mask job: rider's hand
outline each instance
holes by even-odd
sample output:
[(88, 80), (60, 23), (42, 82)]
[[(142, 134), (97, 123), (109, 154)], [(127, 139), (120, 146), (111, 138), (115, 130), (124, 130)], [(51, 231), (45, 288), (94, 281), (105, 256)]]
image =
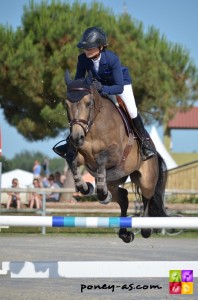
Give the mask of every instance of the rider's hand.
[(98, 92), (101, 92), (102, 90), (102, 85), (97, 79), (93, 79), (93, 85)]

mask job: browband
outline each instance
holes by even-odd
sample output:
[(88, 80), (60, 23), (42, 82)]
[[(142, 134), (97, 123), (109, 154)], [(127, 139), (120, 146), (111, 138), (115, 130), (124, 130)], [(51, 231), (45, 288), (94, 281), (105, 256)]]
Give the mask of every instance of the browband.
[(67, 92), (76, 91), (84, 91), (91, 92), (91, 90), (87, 88), (80, 87), (78, 88), (72, 88), (67, 90)]

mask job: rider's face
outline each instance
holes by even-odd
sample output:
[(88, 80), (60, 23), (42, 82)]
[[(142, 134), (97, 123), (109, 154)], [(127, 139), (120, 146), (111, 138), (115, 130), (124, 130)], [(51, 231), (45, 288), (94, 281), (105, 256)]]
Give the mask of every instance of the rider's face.
[(87, 58), (91, 58), (99, 56), (100, 52), (99, 48), (93, 48), (89, 49), (84, 49), (85, 54)]

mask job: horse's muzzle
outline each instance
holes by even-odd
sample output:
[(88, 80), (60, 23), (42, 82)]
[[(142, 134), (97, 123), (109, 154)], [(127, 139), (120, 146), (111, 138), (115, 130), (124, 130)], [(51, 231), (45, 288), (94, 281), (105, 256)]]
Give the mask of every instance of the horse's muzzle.
[(73, 138), (72, 136), (72, 140), (73, 144), (76, 148), (81, 148), (79, 147), (83, 146), (85, 138), (84, 136), (81, 136), (77, 138)]

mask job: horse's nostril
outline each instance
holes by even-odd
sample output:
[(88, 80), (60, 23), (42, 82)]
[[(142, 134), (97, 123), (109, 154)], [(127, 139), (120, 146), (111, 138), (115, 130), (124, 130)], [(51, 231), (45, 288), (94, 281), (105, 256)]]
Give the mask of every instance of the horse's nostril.
[(76, 138), (72, 140), (74, 140), (74, 145), (77, 147), (79, 147), (83, 145), (84, 143), (85, 138), (84, 135), (80, 135)]

